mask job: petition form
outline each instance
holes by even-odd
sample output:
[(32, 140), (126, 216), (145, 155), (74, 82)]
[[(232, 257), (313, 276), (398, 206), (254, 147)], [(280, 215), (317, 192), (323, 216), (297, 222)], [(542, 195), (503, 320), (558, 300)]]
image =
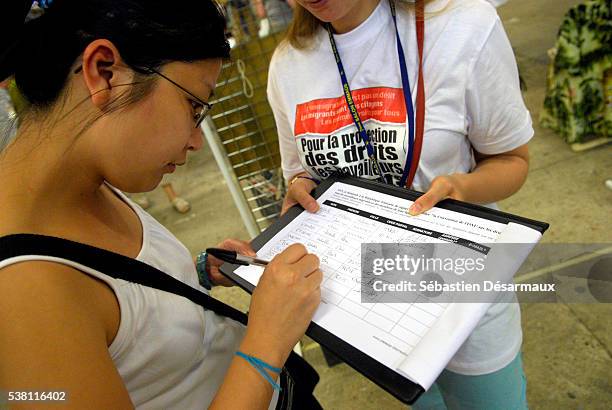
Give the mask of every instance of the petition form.
[[(318, 198), (320, 209), (315, 215), (303, 212), (280, 231), (258, 251), (258, 258), (269, 259), (293, 243), (303, 243), (310, 252), (319, 256), (324, 277), (321, 287), (322, 303), (313, 317), (314, 322), (389, 368), (428, 389), (475, 327), (488, 308), (488, 303), (468, 303), (438, 302), (415, 292), (412, 300), (390, 303), (378, 302), (362, 303), (361, 243), (395, 243), (399, 244), (452, 243), (457, 245), (457, 252), (478, 252), (486, 244), (524, 242), (535, 245), (542, 235), (536, 230), (514, 223), (507, 224), (440, 208), (435, 208), (416, 217), (409, 216), (407, 211), (412, 201), (337, 181)], [(499, 259), (510, 277), (516, 272), (531, 249), (531, 245), (523, 255), (508, 257), (491, 248), (486, 260)], [(234, 272), (256, 286), (264, 268), (243, 265)]]

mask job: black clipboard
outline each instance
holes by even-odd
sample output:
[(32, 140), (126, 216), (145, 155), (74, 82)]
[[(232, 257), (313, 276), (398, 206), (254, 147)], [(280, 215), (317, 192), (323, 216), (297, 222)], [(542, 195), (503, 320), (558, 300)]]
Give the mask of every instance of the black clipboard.
[[(311, 323), (306, 332), (309, 337), (332, 352), (343, 361), (404, 403), (413, 404), (424, 391), (424, 388), (377, 361), (315, 323)], [(436, 207), (458, 212), (505, 224), (512, 222), (523, 225), (543, 233), (548, 229), (549, 224), (525, 218), (484, 207), (450, 199), (446, 199), (437, 204)], [(389, 185), (380, 182), (342, 175), (338, 175), (325, 180), (315, 188), (312, 194), (316, 199), (335, 183), (340, 182), (406, 199), (413, 201), (424, 193)], [(253, 240), (251, 244), (254, 250), (258, 250), (296, 217), (304, 211), (300, 206), (295, 206)], [(226, 263), (219, 268), (221, 272), (249, 293), (253, 292), (254, 286), (233, 272), (240, 266)]]

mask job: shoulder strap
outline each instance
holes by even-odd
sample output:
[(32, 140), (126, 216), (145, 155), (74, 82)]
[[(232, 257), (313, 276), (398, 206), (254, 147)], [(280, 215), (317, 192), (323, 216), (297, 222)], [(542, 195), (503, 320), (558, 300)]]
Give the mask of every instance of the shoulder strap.
[(145, 263), (129, 257), (99, 248), (61, 238), (34, 234), (18, 234), (0, 237), (0, 261), (19, 256), (34, 255), (56, 257), (72, 261), (103, 273), (109, 276), (182, 296), (205, 308), (214, 312), (219, 315), (233, 319), (243, 324), (247, 323), (247, 315), (214, 298)]

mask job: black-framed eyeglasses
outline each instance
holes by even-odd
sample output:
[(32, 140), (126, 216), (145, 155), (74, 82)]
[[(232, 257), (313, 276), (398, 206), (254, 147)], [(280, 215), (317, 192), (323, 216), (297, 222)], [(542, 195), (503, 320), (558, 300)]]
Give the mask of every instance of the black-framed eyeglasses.
[[(208, 115), (212, 108), (213, 104), (205, 102), (200, 99), (192, 93), (179, 84), (158, 71), (156, 69), (143, 67), (135, 70), (145, 73), (152, 74), (156, 74), (160, 76), (174, 85), (194, 99), (196, 101), (191, 101), (193, 107), (194, 103), (202, 107), (198, 109), (194, 106), (195, 113), (193, 118), (195, 122), (195, 128), (199, 128), (204, 119)], [(76, 74), (83, 70), (81, 65), (73, 71)]]
[(201, 106), (199, 110), (194, 105), (195, 115), (194, 113), (195, 128), (199, 128), (201, 124), (212, 108), (213, 104), (203, 101), (196, 96), (185, 88), (176, 82), (160, 72), (155, 69), (151, 68), (144, 68), (143, 71), (156, 74), (163, 78), (175, 86), (180, 89), (194, 99), (196, 101), (192, 101), (192, 105), (195, 103)]

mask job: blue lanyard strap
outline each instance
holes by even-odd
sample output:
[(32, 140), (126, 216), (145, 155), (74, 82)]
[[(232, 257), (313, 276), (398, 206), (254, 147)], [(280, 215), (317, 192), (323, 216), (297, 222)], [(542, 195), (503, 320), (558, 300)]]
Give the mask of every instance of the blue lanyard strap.
[[(415, 116), (410, 85), (405, 58), (405, 54), (402, 46), (397, 24), (397, 18), (394, 0), (389, 0), (390, 7), (395, 29), (398, 57), (402, 82), (402, 86), (408, 121), (408, 148), (407, 157), (399, 186), (405, 186), (414, 158), (415, 134)], [(380, 179), (385, 182), (384, 174), (374, 153), (373, 147), (361, 120), (358, 113), (357, 108), (354, 103), (346, 75), (333, 35), (331, 24), (327, 23), (326, 27), (329, 37), (332, 50), (334, 54), (340, 76), (342, 82), (344, 95), (351, 114), (360, 136), (366, 148), (370, 160), (374, 167), (379, 173)], [(419, 64), (419, 70), (422, 70), (422, 64)]]
[(401, 75), (403, 92), (408, 118), (408, 133), (409, 141), (407, 157), (404, 169), (398, 186), (404, 186), (408, 177), (409, 171), (414, 158), (414, 146), (415, 138), (414, 125), (415, 121), (414, 110), (410, 88), (410, 86), (405, 59), (405, 55), (398, 31), (395, 5), (394, 0), (389, 1), (396, 34), (397, 49)]
[(338, 68), (343, 87), (344, 96), (350, 112), (359, 134), (365, 146), (369, 158), (375, 171), (377, 171), (381, 182), (385, 183), (384, 173), (374, 153), (373, 147), (361, 120), (353, 99), (346, 75), (333, 35), (331, 26), (328, 22), (326, 26), (330, 40), (331, 45)]

